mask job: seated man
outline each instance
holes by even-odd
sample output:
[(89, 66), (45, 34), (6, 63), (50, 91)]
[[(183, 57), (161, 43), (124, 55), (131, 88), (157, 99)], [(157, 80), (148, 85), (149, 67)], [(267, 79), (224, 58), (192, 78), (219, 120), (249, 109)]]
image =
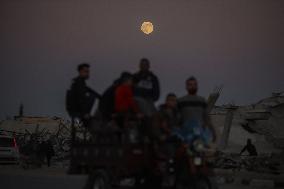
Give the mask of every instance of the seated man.
[(178, 127), (179, 123), (179, 115), (177, 107), (177, 98), (175, 94), (173, 93), (169, 93), (166, 98), (166, 102), (160, 106), (160, 108), (159, 112), (161, 115), (164, 123), (163, 124), (163, 128), (169, 135), (171, 132), (172, 128), (177, 127)]
[(174, 152), (174, 148), (171, 142), (169, 141), (168, 140), (172, 133), (173, 128), (177, 128), (179, 123), (179, 119), (177, 107), (177, 98), (175, 94), (171, 93), (167, 95), (165, 103), (160, 106), (159, 112), (153, 115), (152, 120), (152, 129), (153, 139), (156, 146), (156, 153), (160, 156), (166, 156), (173, 153)]
[(178, 126), (179, 122), (177, 106), (177, 99), (175, 94), (171, 93), (167, 95), (165, 103), (160, 106), (159, 111), (159, 112), (153, 115), (152, 120), (152, 125), (153, 123), (152, 129), (155, 136), (158, 140), (163, 141), (167, 139), (171, 134), (171, 132), (173, 128)]
[(246, 151), (248, 152), (249, 156), (257, 156), (258, 154), (256, 148), (252, 143), (251, 139), (247, 139), (247, 143), (244, 147), (240, 153), (240, 155)]

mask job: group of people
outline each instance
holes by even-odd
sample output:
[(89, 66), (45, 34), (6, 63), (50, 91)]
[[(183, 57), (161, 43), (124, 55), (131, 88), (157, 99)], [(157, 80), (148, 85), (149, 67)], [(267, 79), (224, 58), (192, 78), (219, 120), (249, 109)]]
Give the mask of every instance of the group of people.
[(115, 116), (118, 126), (123, 127), (126, 118), (133, 117), (144, 119), (145, 118), (151, 118), (153, 125), (157, 125), (160, 138), (165, 138), (175, 132), (179, 133), (181, 135), (186, 135), (199, 129), (204, 133), (210, 133), (212, 141), (216, 140), (215, 130), (211, 124), (208, 114), (207, 107), (207, 101), (202, 97), (197, 95), (198, 89), (198, 80), (194, 77), (190, 77), (185, 82), (187, 93), (184, 97), (179, 98), (173, 93), (169, 93), (166, 98), (165, 103), (156, 108), (154, 104), (160, 98), (160, 87), (158, 78), (150, 69), (150, 61), (144, 57), (140, 62), (139, 66), (140, 70), (136, 73), (132, 74), (128, 72), (123, 72), (119, 78), (115, 80), (111, 86), (107, 88), (105, 92), (101, 95), (86, 85), (86, 81), (90, 75), (90, 65), (85, 63), (79, 65), (78, 70), (79, 76), (74, 79), (70, 89), (67, 93), (67, 100), (66, 102), (67, 110), (71, 117), (81, 119), (83, 122), (91, 117), (90, 114), (92, 107), (96, 99), (99, 99), (98, 113), (103, 119), (107, 120), (111, 119)]
[(20, 142), (20, 150), (21, 154), (26, 155), (24, 156), (31, 160), (32, 160), (39, 166), (40, 166), (46, 162), (46, 164), (49, 168), (51, 165), (51, 160), (55, 153), (53, 146), (53, 145), (50, 139), (46, 140), (39, 140), (35, 135), (31, 135), (30, 140), (26, 143), (22, 142), (21, 144)]

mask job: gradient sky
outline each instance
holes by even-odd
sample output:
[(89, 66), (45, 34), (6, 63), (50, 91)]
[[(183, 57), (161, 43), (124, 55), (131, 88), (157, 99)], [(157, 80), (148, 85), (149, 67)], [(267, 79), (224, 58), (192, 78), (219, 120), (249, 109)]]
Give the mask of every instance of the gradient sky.
[[(69, 85), (71, 78), (76, 75), (76, 65), (81, 62), (89, 62), (92, 66), (92, 75), (89, 85), (101, 92), (124, 70), (136, 71), (140, 57), (148, 57), (152, 63), (152, 69), (160, 79), (163, 97), (167, 92), (173, 91), (180, 95), (184, 95), (184, 80), (189, 76), (194, 75), (199, 79), (201, 95), (206, 96), (211, 92), (216, 85), (224, 84), (223, 92), (218, 104), (233, 102), (237, 104), (246, 104), (256, 102), (261, 98), (269, 96), (272, 91), (284, 91), (284, 0), (278, 0), (107, 0), (0, 0), (0, 85), (1, 89), (0, 108), (0, 119), (17, 114), (20, 102), (24, 103), (26, 115), (34, 115), (65, 116), (64, 100), (65, 92)], [(154, 23), (154, 33), (148, 36), (139, 31), (141, 23), (148, 20)]]

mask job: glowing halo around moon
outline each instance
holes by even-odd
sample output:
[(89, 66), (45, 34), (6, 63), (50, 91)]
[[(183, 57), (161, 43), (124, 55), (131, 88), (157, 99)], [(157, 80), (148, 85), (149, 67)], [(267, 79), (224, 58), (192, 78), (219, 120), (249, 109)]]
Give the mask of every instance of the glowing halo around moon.
[(143, 22), (141, 26), (141, 31), (146, 34), (148, 35), (154, 31), (154, 27), (152, 23), (148, 21), (144, 22)]

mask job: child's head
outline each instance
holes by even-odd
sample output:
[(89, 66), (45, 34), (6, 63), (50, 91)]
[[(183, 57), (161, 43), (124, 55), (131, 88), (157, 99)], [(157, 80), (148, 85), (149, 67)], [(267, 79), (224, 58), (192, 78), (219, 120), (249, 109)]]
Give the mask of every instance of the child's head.
[(128, 72), (124, 72), (123, 74), (122, 72), (121, 79), (121, 83), (124, 84), (132, 86), (133, 84), (133, 78), (132, 74)]
[(177, 104), (177, 98), (175, 94), (173, 93), (169, 93), (166, 98), (166, 106), (170, 108), (176, 108)]

